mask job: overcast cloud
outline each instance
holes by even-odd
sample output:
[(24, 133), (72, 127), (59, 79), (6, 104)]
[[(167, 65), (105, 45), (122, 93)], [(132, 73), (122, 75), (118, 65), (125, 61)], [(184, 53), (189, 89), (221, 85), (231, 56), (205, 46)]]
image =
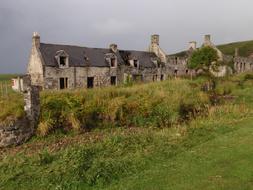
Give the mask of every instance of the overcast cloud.
[(160, 34), (160, 43), (162, 47), (168, 54), (183, 50), (188, 47), (188, 41), (196, 40), (200, 45), (204, 34), (212, 34), (213, 41), (217, 44), (253, 39), (253, 13), (252, 9), (253, 5), (253, 0), (147, 0), (40, 0), (0, 0), (0, 73), (18, 73), (25, 72), (31, 46), (31, 38), (34, 31), (40, 32), (42, 42), (56, 43), (78, 45), (90, 47), (107, 47), (111, 43), (117, 43), (120, 49), (127, 49), (146, 50), (149, 44), (151, 34), (155, 33)]

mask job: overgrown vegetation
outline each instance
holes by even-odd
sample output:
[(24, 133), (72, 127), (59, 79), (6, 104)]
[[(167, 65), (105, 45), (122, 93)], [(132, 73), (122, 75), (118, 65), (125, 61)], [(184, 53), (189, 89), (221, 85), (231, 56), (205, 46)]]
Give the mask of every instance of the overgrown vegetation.
[(203, 47), (199, 49), (198, 49), (192, 53), (192, 54), (188, 62), (188, 66), (190, 69), (199, 70), (203, 70), (205, 73), (209, 73), (211, 66), (213, 70), (213, 68), (218, 65), (218, 58), (217, 51), (214, 49), (210, 47)]
[(207, 112), (209, 101), (208, 95), (200, 91), (197, 83), (192, 82), (185, 80), (174, 80), (159, 83), (136, 85), (129, 87), (107, 88), (103, 89), (87, 90), (74, 91), (56, 92), (43, 92), (42, 97), (42, 109), (41, 122), (38, 129), (39, 134), (44, 135), (58, 128), (65, 130), (71, 129), (82, 130), (88, 130), (100, 127), (100, 128), (120, 126), (123, 127), (152, 127), (156, 128), (169, 127), (186, 121), (201, 115), (205, 115)]
[(15, 121), (15, 120), (24, 116), (24, 104), (22, 95), (18, 93), (15, 93), (11, 88), (11, 78), (18, 76), (15, 74), (0, 74), (0, 123), (7, 123)]
[[(52, 128), (45, 127), (45, 134), (51, 134), (45, 138), (37, 137), (28, 143), (16, 148), (0, 150), (0, 160), (0, 188), (7, 189), (58, 189), (146, 189), (154, 187), (162, 189), (162, 182), (167, 187), (177, 180), (177, 190), (186, 187), (181, 180), (188, 178), (192, 181), (199, 181), (199, 177), (206, 176), (202, 173), (198, 174), (199, 168), (195, 165), (184, 171), (188, 176), (182, 175), (173, 168), (182, 165), (182, 157), (187, 153), (194, 154), (203, 143), (211, 142), (218, 137), (243, 128), (245, 121), (253, 122), (252, 103), (253, 86), (252, 73), (218, 80), (215, 89), (210, 95), (201, 91), (201, 85), (207, 80), (203, 77), (193, 81), (183, 80), (176, 80), (128, 87), (108, 88), (83, 91), (43, 92), (42, 97), (42, 104), (43, 114), (41, 118), (42, 123), (48, 122)], [(229, 163), (233, 161), (233, 154), (226, 160), (216, 160), (223, 152), (213, 153), (213, 159), (208, 159), (208, 164), (218, 165), (219, 169), (210, 176), (219, 176), (219, 170), (225, 166), (228, 170)], [(206, 182), (199, 185), (188, 183), (187, 188), (200, 189), (211, 187), (217, 189), (220, 183), (215, 184)], [(89, 130), (95, 127), (97, 129), (87, 133), (81, 134), (69, 133), (65, 135), (58, 130), (71, 131), (70, 128)], [(149, 176), (144, 175), (145, 171), (149, 171), (152, 177), (167, 180), (160, 182), (145, 181)], [(203, 156), (195, 156), (194, 159), (199, 160), (201, 165), (205, 160)], [(209, 97), (220, 99), (216, 104), (211, 104)], [(204, 156), (212, 150), (210, 145), (209, 149), (201, 149)], [(191, 162), (191, 156), (187, 156), (183, 163)], [(248, 150), (242, 144), (239, 151)], [(248, 166), (244, 162), (240, 162), (240, 167)], [(234, 187), (245, 187), (245, 182)], [(137, 182), (144, 183), (139, 186), (132, 185)], [(228, 171), (227, 176), (236, 174)], [(226, 182), (223, 189), (229, 187)], [(228, 150), (221, 145), (224, 152)], [(251, 176), (243, 176), (250, 180)], [(231, 180), (231, 185), (234, 179), (232, 175)], [(158, 174), (155, 168), (159, 168)], [(244, 155), (243, 160), (248, 157)]]

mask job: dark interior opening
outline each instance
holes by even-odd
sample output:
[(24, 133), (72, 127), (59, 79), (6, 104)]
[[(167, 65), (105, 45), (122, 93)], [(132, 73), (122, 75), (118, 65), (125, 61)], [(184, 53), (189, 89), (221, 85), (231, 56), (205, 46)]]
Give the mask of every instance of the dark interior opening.
[(157, 81), (157, 75), (153, 75), (153, 81)]
[(176, 75), (178, 74), (178, 70), (176, 68), (174, 71), (175, 76)]
[(60, 89), (64, 89), (68, 88), (68, 78), (60, 78)]
[(143, 76), (141, 75), (133, 75), (132, 78), (133, 76), (133, 81), (138, 82), (142, 82), (143, 80)]
[(186, 71), (186, 74), (190, 73), (189, 72), (188, 68)]
[(161, 75), (161, 76), (160, 80), (163, 81), (164, 79), (164, 75)]
[(116, 85), (116, 76), (111, 76), (111, 85), (114, 85), (112, 86)]
[(116, 67), (116, 59), (115, 58), (111, 58), (111, 67)]
[(87, 88), (93, 88), (94, 86), (94, 77), (88, 77), (87, 80)]
[(60, 59), (60, 65), (62, 66), (66, 66), (66, 57), (61, 56)]
[(138, 68), (138, 60), (134, 60), (134, 67), (137, 68)]

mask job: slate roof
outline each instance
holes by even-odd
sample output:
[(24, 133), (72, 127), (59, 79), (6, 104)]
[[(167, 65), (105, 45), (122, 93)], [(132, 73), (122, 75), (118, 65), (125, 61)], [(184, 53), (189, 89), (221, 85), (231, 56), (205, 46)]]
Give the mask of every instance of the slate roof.
[[(97, 67), (107, 67), (109, 66), (107, 62), (106, 63), (105, 55), (108, 53), (112, 53), (112, 51), (108, 48), (109, 49), (97, 48), (92, 48), (76, 46), (67, 45), (49, 44), (41, 43), (40, 46), (40, 50), (46, 66), (58, 67), (58, 64), (55, 58), (57, 52), (61, 50), (64, 50), (69, 56), (69, 66), (72, 67), (90, 67), (88, 66)], [(139, 60), (140, 65), (143, 67), (154, 67), (154, 64), (151, 59), (153, 58), (157, 58), (155, 54), (153, 53), (141, 51), (131, 51), (119, 50), (119, 51), (115, 53), (117, 57), (119, 66), (120, 65), (126, 63), (126, 55), (129, 55), (130, 57), (134, 57)]]
[[(41, 43), (40, 45), (40, 49), (45, 65), (54, 67), (58, 66), (58, 64), (55, 58), (56, 52), (60, 50), (64, 50), (69, 56), (69, 66), (74, 67), (85, 67), (89, 66), (98, 67), (107, 67), (109, 66), (105, 59), (105, 55), (108, 53), (112, 53), (109, 49), (95, 48), (91, 48), (75, 46), (65, 45), (47, 44)], [(122, 65), (123, 61), (120, 56), (118, 52), (116, 54), (118, 58), (118, 63)]]
[(152, 61), (152, 59), (158, 59), (158, 58), (154, 53), (142, 51), (128, 50), (120, 50), (119, 52), (125, 62), (129, 60), (130, 59), (135, 59), (139, 61), (139, 63), (140, 67), (149, 68), (156, 67), (156, 66)]

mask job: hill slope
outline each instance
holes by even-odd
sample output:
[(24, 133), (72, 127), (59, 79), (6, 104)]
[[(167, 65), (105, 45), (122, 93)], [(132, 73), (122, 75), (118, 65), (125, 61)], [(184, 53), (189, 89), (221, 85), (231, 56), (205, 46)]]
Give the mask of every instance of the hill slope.
[[(247, 57), (251, 54), (253, 53), (253, 41), (244, 41), (242, 42), (236, 42), (225, 44), (217, 45), (217, 48), (221, 50), (224, 54), (229, 55), (234, 55), (235, 51), (235, 48), (238, 48), (239, 50), (239, 55), (242, 56)], [(171, 56), (175, 56), (182, 57), (187, 56), (187, 51), (183, 51), (171, 55)]]
[(232, 55), (234, 55), (235, 49), (235, 48), (239, 48), (239, 54), (240, 56), (244, 56), (246, 57), (250, 55), (252, 52), (253, 54), (253, 41), (246, 41), (242, 42), (237, 42), (226, 44), (216, 46), (225, 54)]

